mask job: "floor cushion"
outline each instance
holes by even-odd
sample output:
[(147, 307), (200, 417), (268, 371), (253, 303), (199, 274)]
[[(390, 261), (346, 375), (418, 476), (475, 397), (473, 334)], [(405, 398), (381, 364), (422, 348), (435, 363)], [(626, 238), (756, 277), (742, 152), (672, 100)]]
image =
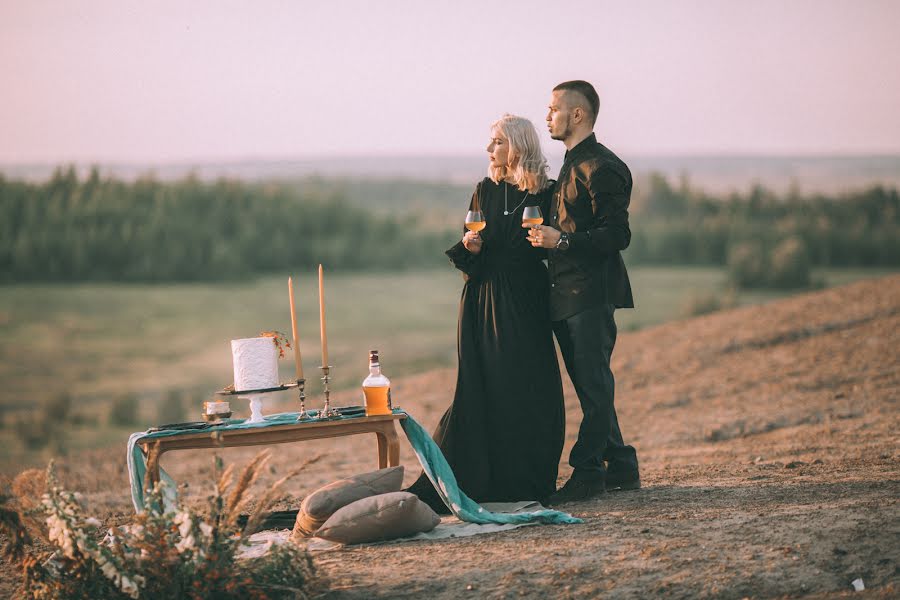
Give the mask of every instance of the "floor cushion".
[(404, 470), (403, 466), (396, 466), (358, 475), (330, 483), (314, 491), (303, 500), (297, 515), (292, 537), (308, 537), (321, 527), (330, 516), (343, 507), (358, 500), (375, 495), (399, 491), (402, 485)]
[(433, 530), (440, 521), (440, 517), (426, 504), (413, 494), (406, 492), (394, 492), (367, 497), (353, 502), (336, 511), (315, 533), (316, 537), (347, 544), (364, 543), (392, 539)]

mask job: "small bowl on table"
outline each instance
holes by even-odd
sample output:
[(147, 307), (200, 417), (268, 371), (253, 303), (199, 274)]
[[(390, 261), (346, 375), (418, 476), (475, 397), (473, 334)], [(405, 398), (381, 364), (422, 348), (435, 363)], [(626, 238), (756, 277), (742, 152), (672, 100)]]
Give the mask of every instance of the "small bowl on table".
[(203, 413), (202, 416), (203, 420), (210, 423), (216, 423), (222, 421), (231, 417), (233, 413), (230, 410), (229, 412), (209, 414)]

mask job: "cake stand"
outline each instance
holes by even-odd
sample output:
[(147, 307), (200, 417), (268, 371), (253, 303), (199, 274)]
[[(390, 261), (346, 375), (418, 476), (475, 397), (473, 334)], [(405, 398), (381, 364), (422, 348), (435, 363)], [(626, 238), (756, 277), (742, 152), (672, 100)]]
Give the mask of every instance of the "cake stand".
[(275, 392), (282, 391), (297, 387), (298, 382), (291, 382), (283, 383), (276, 387), (252, 390), (229, 390), (225, 389), (216, 392), (217, 395), (230, 396), (235, 396), (248, 399), (250, 403), (251, 415), (249, 419), (244, 422), (251, 423), (259, 423), (264, 422), (264, 417), (262, 413), (262, 398), (265, 394)]

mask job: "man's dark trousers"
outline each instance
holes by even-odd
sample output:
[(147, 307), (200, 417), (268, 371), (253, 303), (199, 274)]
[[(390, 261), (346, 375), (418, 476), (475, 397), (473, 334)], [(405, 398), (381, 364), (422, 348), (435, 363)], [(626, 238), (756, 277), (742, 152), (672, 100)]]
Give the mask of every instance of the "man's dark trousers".
[(570, 317), (553, 323), (553, 327), (567, 370), (575, 388), (583, 413), (577, 441), (570, 454), (569, 463), (574, 469), (573, 477), (606, 477), (604, 461), (608, 461), (610, 471), (620, 473), (639, 472), (635, 448), (624, 444), (614, 405), (614, 377), (610, 367), (610, 362), (617, 335), (613, 305), (600, 305), (582, 311)]

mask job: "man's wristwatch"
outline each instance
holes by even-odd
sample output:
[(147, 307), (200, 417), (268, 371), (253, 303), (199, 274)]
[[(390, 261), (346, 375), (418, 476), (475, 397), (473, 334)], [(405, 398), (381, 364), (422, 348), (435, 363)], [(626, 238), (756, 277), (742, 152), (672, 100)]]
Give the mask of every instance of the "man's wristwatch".
[(556, 244), (555, 249), (557, 250), (564, 251), (568, 250), (570, 246), (570, 242), (568, 233), (562, 232), (559, 239)]

